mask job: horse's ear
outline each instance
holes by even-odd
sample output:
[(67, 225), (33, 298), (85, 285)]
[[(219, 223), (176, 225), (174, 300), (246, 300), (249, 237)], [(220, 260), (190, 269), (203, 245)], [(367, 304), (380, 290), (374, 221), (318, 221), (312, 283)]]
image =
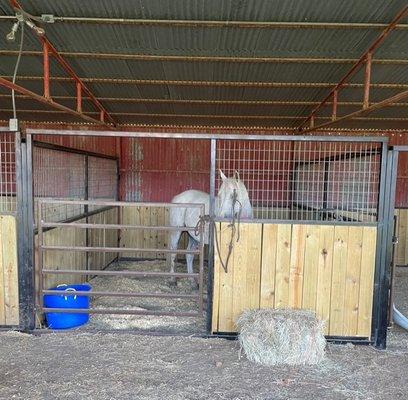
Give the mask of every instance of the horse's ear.
[(227, 178), (224, 173), (223, 173), (221, 169), (219, 169), (219, 173), (221, 178), (223, 181), (227, 179)]
[(240, 179), (240, 178), (239, 174), (237, 170), (235, 170), (235, 177), (238, 182)]

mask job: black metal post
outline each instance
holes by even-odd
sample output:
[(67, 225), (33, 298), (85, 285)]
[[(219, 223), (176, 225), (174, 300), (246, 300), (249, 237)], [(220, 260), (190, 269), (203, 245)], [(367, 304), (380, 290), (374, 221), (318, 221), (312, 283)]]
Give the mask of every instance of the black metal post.
[(29, 332), (35, 328), (35, 293), (33, 252), (34, 242), (33, 231), (34, 233), (33, 215), (32, 168), (32, 158), (31, 135), (27, 135), (27, 140), (23, 143), (19, 131), (16, 134), (16, 156), (17, 210), (17, 230), (18, 252), (19, 303), (20, 319), (19, 327), (21, 331)]
[(373, 319), (374, 341), (376, 348), (385, 349), (388, 323), (389, 274), (392, 255), (393, 218), (394, 212), (397, 161), (398, 157), (397, 153), (392, 151), (387, 151), (386, 144), (382, 153), (381, 168), (381, 176), (379, 200), (377, 242), (376, 265), (374, 289), (373, 312)]

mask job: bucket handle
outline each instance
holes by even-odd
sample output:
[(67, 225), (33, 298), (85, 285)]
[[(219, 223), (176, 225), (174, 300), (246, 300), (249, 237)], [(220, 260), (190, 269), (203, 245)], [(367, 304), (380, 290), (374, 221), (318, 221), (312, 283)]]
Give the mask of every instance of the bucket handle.
[[(75, 293), (76, 289), (74, 288), (68, 288), (64, 291), (74, 291)], [(67, 302), (68, 299), (68, 296), (64, 296), (64, 298)], [(74, 297), (74, 301), (75, 300), (77, 299), (77, 295), (72, 296)]]
[[(74, 288), (69, 288), (69, 287), (64, 290), (66, 291), (76, 291), (76, 289)], [(61, 285), (57, 285), (57, 288), (65, 286), (69, 286), (66, 284), (59, 284)], [(68, 299), (68, 296), (64, 296), (65, 301), (69, 300)], [(77, 298), (77, 296), (75, 295), (73, 295), (75, 301)]]

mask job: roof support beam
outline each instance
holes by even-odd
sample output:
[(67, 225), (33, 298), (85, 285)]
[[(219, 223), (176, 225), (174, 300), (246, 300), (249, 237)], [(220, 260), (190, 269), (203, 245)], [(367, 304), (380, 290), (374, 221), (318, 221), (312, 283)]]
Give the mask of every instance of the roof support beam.
[[(42, 52), (36, 52), (43, 57), (44, 65), (44, 95), (47, 100), (50, 96), (49, 79), (49, 54), (52, 54), (55, 59), (59, 64), (68, 74), (75, 83), (81, 85), (82, 90), (98, 110), (114, 125), (116, 124), (115, 120), (112, 118), (104, 107), (87, 87), (81, 79), (75, 72), (58, 51), (46, 37), (47, 36), (39, 36), (36, 31), (34, 36), (38, 39), (42, 46)], [(21, 11), (25, 16), (26, 14), (17, 0), (9, 0), (11, 6), (16, 12)]]
[[(270, 88), (331, 88), (336, 83), (324, 82), (270, 82), (248, 81), (202, 81), (180, 80), (129, 79), (107, 78), (90, 77), (81, 79), (87, 83), (124, 85), (166, 85), (170, 86), (219, 87), (247, 87)], [(382, 89), (408, 89), (408, 84), (396, 83), (376, 83), (370, 85), (371, 88)], [(43, 77), (35, 76), (18, 76), (16, 81), (38, 81), (43, 79)], [(360, 83), (345, 83), (343, 87), (352, 88), (363, 88), (364, 85)], [(69, 82), (71, 78), (63, 77), (50, 77), (51, 81), (62, 82)], [(12, 76), (1, 76), (6, 79), (12, 79)]]
[[(399, 21), (400, 21), (408, 15), (408, 5), (405, 5), (395, 17), (375, 40), (346, 74), (334, 87), (319, 105), (313, 109), (309, 116), (302, 122), (298, 128), (299, 132), (304, 132), (303, 127), (306, 123), (314, 118), (319, 109), (333, 97), (335, 92), (337, 97), (338, 92), (343, 88), (346, 82), (350, 80), (361, 67), (366, 63), (364, 91), (364, 101), (363, 110), (360, 111), (368, 110), (368, 98), (370, 82), (371, 68), (371, 64), (373, 63), (372, 56), (374, 52), (384, 41), (395, 28)], [(391, 102), (387, 99), (383, 102), (387, 105)], [(352, 118), (352, 114), (348, 114), (347, 118)], [(346, 118), (342, 117), (337, 120), (343, 120)], [(311, 131), (310, 127), (307, 131)], [(317, 127), (313, 128), (317, 130)]]
[[(304, 118), (303, 114), (299, 116), (293, 115), (258, 115), (224, 114), (187, 114), (165, 113), (149, 113), (127, 112), (113, 112), (113, 115), (126, 117), (159, 118), (175, 118), (198, 119), (220, 119), (251, 120), (299, 120)], [(407, 122), (408, 118), (398, 117), (359, 117), (356, 111), (356, 119), (366, 121), (386, 121)], [(36, 114), (54, 114), (60, 112), (57, 110), (43, 110), (21, 109), (20, 113), (27, 113), (31, 115)], [(323, 125), (328, 126), (333, 124), (330, 115), (326, 117), (315, 117), (316, 119), (323, 120), (327, 120), (331, 121)], [(0, 112), (12, 112), (12, 109), (0, 109)], [(312, 126), (310, 130), (312, 130), (319, 129), (319, 126)], [(88, 114), (98, 115), (98, 112), (89, 112)], [(305, 130), (304, 132), (308, 132), (309, 130)]]
[[(110, 24), (119, 25), (152, 26), (185, 27), (224, 28), (257, 29), (332, 29), (353, 30), (360, 29), (364, 30), (371, 29), (378, 30), (383, 29), (388, 25), (381, 23), (347, 23), (325, 22), (287, 22), (265, 21), (234, 21), (212, 20), (177, 20), (155, 19), (110, 18), (84, 17), (54, 16), (54, 21), (62, 23), (83, 24), (110, 25)], [(1, 15), (0, 20), (13, 20), (15, 16), (9, 16)], [(398, 24), (395, 29), (408, 29), (408, 24)]]
[(0, 78), (0, 85), (30, 98), (37, 101), (49, 106), (57, 110), (65, 112), (80, 118), (89, 122), (94, 123), (100, 125), (104, 125), (109, 128), (113, 128), (105, 123), (91, 117), (83, 113), (76, 111), (58, 103), (49, 98), (37, 94), (29, 90), (11, 82), (3, 78)]
[[(240, 63), (260, 63), (283, 64), (355, 64), (361, 62), (355, 58), (304, 57), (256, 57), (252, 56), (246, 57), (224, 56), (200, 56), (178, 55), (131, 54), (125, 53), (112, 53), (74, 52), (63, 51), (59, 52), (59, 57), (72, 58), (103, 59), (118, 60), (146, 61), (167, 62), (217, 62)], [(402, 58), (400, 59), (378, 59), (371, 61), (375, 64), (386, 65), (408, 65), (408, 60)], [(40, 51), (22, 51), (24, 56), (40, 57), (43, 53)], [(0, 50), (0, 55), (11, 56), (18, 55), (18, 51), (12, 50)]]
[[(153, 98), (99, 97), (98, 99), (107, 103), (114, 102), (121, 103), (152, 104), (176, 104), (199, 105), (230, 105), (253, 106), (274, 106), (278, 105), (289, 106), (309, 106), (318, 105), (319, 102), (308, 101), (268, 100), (223, 100), (213, 99), (209, 100), (205, 99), (173, 99)], [(77, 97), (71, 96), (53, 96), (53, 99), (58, 100), (79, 101), (79, 104), (77, 103), (77, 111), (81, 111), (78, 108), (82, 108), (81, 102), (81, 97), (77, 95)], [(342, 106), (351, 106), (358, 107), (363, 105), (363, 103), (355, 101), (345, 102), (336, 102), (335, 103), (327, 103), (325, 106), (329, 107), (331, 104), (335, 107)], [(397, 107), (408, 107), (408, 102), (390, 104), (390, 106)], [(30, 97), (23, 95), (17, 95), (17, 98), (26, 99)], [(11, 95), (0, 94), (0, 98), (9, 98)]]
[[(365, 114), (367, 114), (371, 112), (388, 106), (393, 103), (397, 102), (406, 98), (408, 98), (408, 90), (386, 99), (380, 102), (372, 104), (372, 105), (341, 117), (326, 123), (319, 125), (310, 127), (306, 129), (302, 129), (301, 133), (303, 134), (318, 130), (320, 129), (329, 127), (341, 121), (358, 118)], [(313, 114), (312, 117), (308, 120), (312, 121), (315, 117)], [(397, 120), (393, 118), (382, 118), (384, 119), (393, 120)], [(408, 120), (408, 119), (397, 119), (398, 120), (404, 121)]]

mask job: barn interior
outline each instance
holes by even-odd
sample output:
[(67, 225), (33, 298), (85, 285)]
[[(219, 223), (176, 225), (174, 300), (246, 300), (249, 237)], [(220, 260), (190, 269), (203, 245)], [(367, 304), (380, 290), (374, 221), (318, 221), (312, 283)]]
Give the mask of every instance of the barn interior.
[[(7, 133), (10, 119), (17, 117), (24, 141), (26, 131), (32, 136), (32, 170), (37, 303), (41, 303), (41, 292), (57, 285), (90, 282), (95, 291), (143, 292), (145, 297), (94, 297), (94, 307), (140, 311), (139, 315), (93, 314), (89, 326), (95, 329), (137, 329), (168, 332), (205, 333), (208, 325), (205, 318), (190, 315), (174, 316), (171, 312), (191, 313), (201, 300), (209, 308), (207, 287), (208, 257), (204, 251), (202, 268), (196, 257), (195, 272), (203, 278), (202, 292), (196, 292), (185, 278), (173, 287), (167, 278), (80, 274), (89, 270), (166, 273), (167, 232), (156, 227), (169, 226), (169, 203), (175, 195), (189, 189), (211, 192), (211, 134), (242, 135), (242, 140), (219, 140), (215, 156), (216, 170), (222, 169), (228, 177), (237, 173), (246, 186), (254, 211), (253, 219), (262, 223), (274, 221), (344, 222), (376, 225), (380, 186), (382, 145), (386, 139), (390, 145), (408, 145), (407, 2), (396, 0), (387, 2), (289, 1), (172, 1), (163, 6), (163, 1), (62, 2), (21, 0), (0, 2), (0, 123), (2, 127), (2, 212), (16, 212), (16, 184), (13, 134)], [(400, 151), (395, 198), (401, 240), (396, 249), (396, 265), (408, 265), (407, 156)], [(74, 230), (66, 226), (38, 226), (39, 212), (45, 225), (55, 223), (98, 224), (124, 224), (130, 227)], [(23, 21), (13, 41), (6, 40), (18, 14), (35, 24), (34, 29)], [(245, 135), (264, 135), (281, 137), (280, 141), (245, 140)], [(39, 253), (39, 230), (43, 246), (66, 246), (65, 250)], [(72, 246), (106, 248), (102, 251), (73, 252)], [(43, 270), (76, 269), (76, 274), (51, 273), (43, 276)], [(177, 273), (185, 272), (184, 256), (178, 255)], [(149, 298), (149, 292), (179, 296), (166, 298)], [(214, 189), (217, 193), (222, 181), (216, 174)], [(62, 203), (74, 200), (95, 202), (78, 204)], [(16, 90), (14, 111), (10, 88)], [(186, 249), (187, 238), (185, 234), (180, 248)], [(313, 141), (313, 137), (327, 137), (327, 141)], [(110, 129), (124, 134), (108, 136)], [(169, 134), (169, 137), (154, 137), (153, 133)], [(41, 312), (36, 324), (44, 324)], [(159, 317), (155, 312), (171, 313)], [(367, 139), (357, 143), (354, 137)], [(137, 231), (130, 226), (144, 226)], [(353, 337), (357, 331), (346, 331)], [(348, 141), (335, 141), (344, 136)], [(283, 139), (296, 136), (299, 140)]]

